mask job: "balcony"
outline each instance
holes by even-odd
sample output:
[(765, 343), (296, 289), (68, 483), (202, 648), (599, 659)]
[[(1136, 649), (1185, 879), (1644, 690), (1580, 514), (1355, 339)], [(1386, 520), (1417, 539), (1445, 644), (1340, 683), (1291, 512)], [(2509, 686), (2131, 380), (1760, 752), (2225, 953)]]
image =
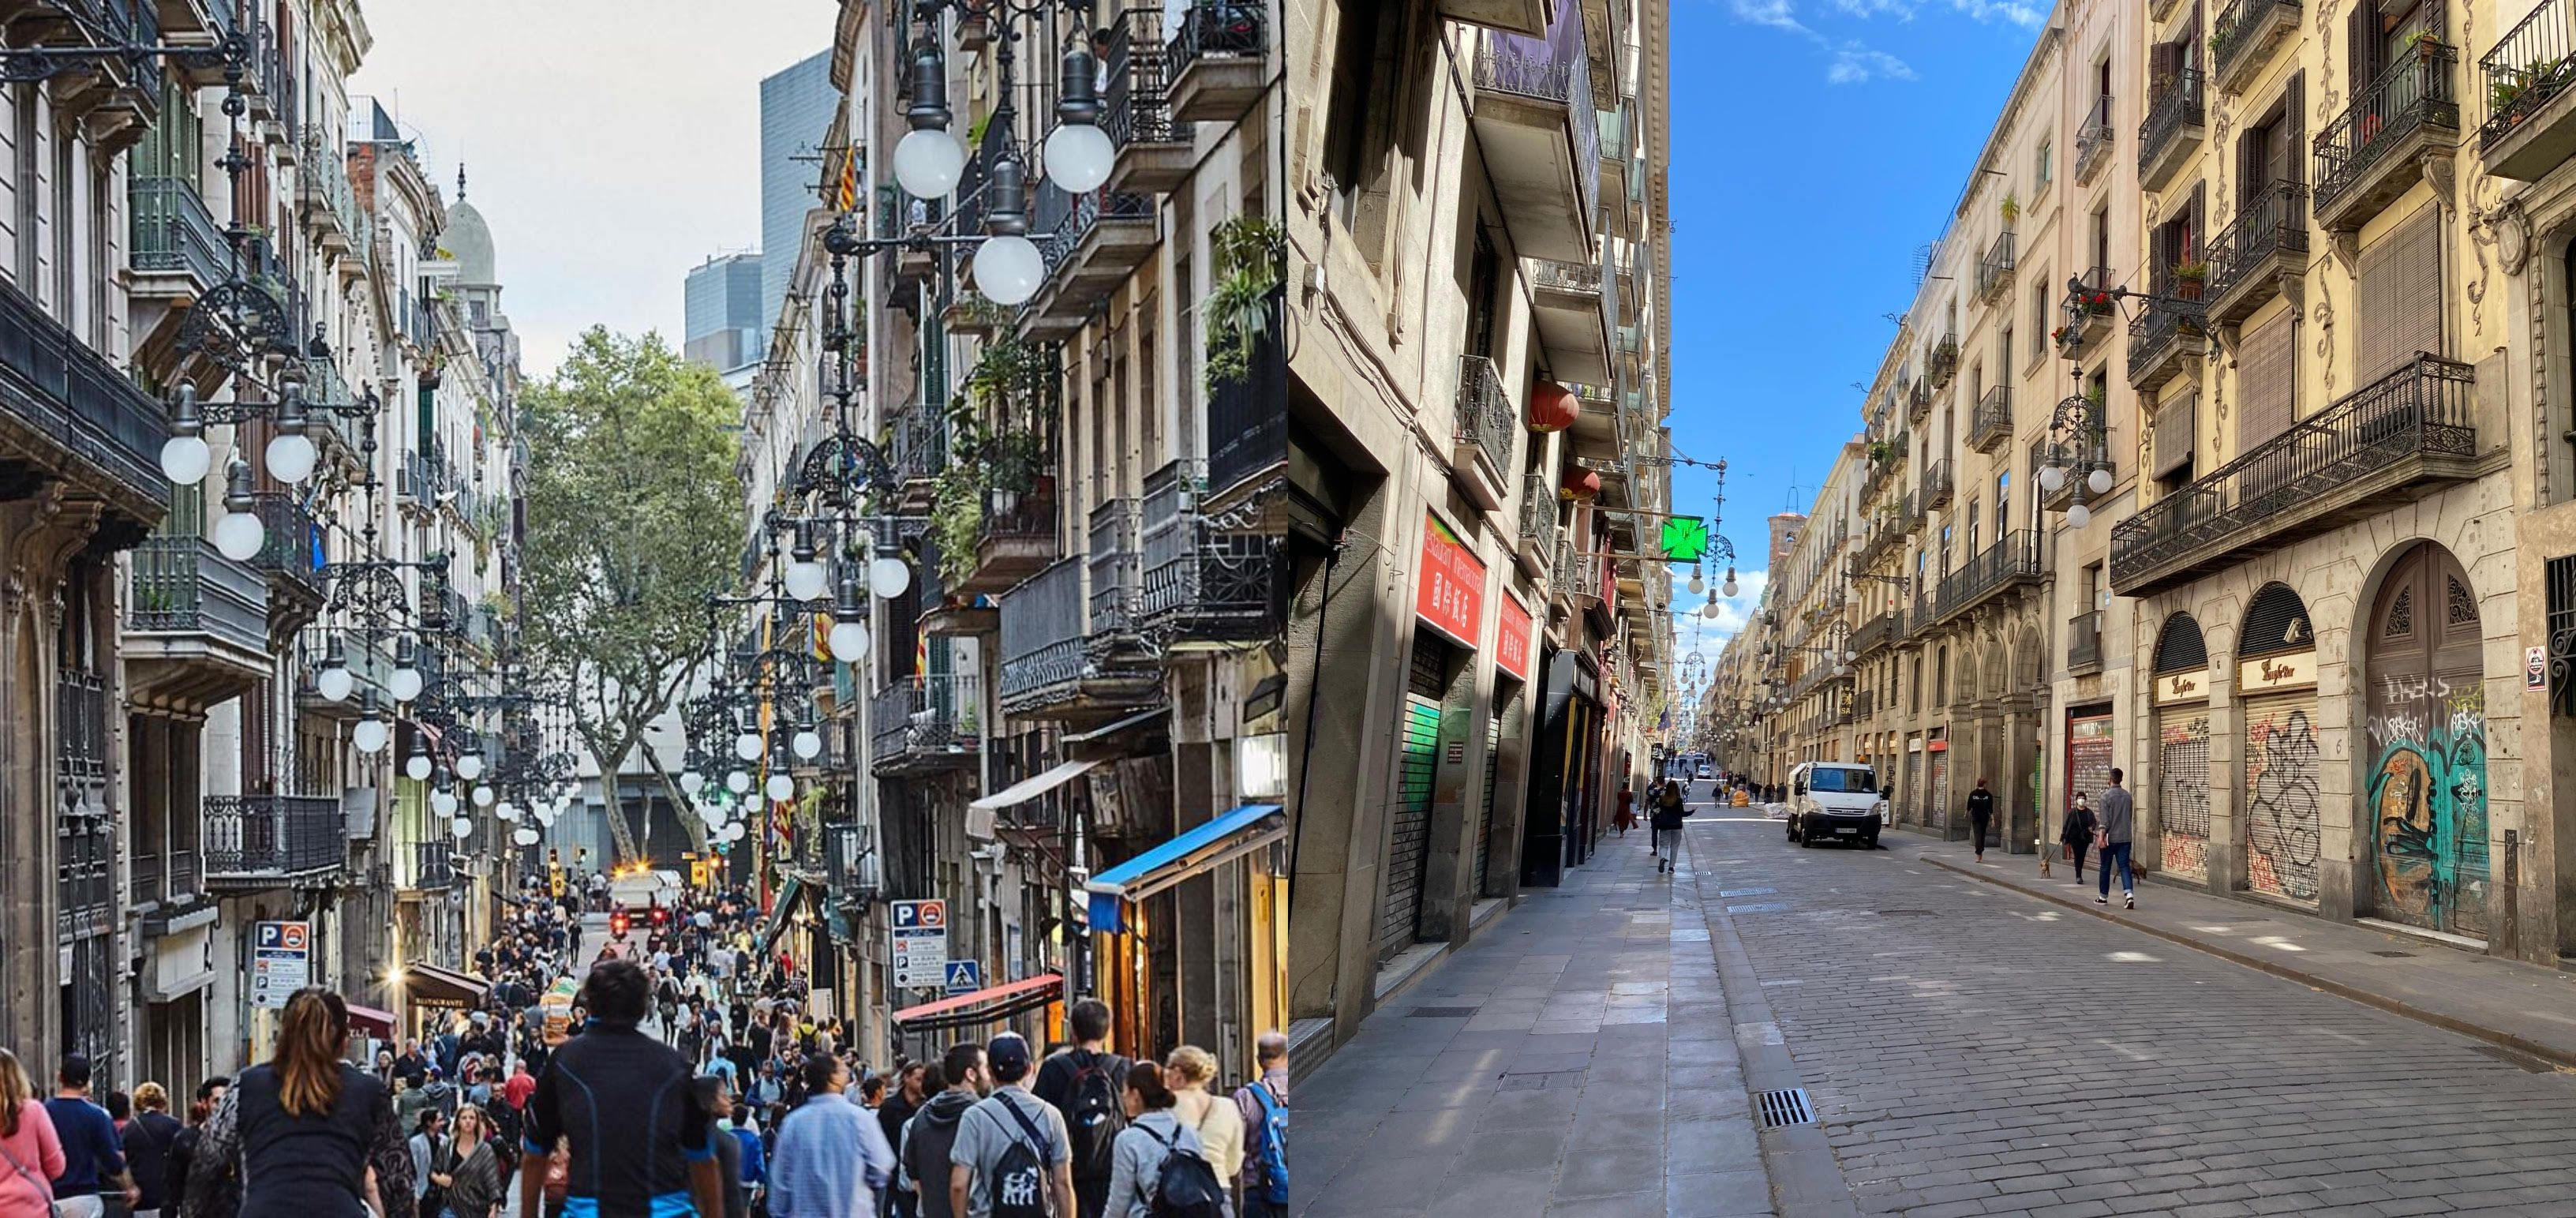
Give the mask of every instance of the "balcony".
[[(1928, 590), (1918, 590), (1914, 598), (1911, 609), (1905, 613), (1899, 638), (1901, 645), (1917, 646), (1935, 621), (1932, 610), (1933, 598)], [(1928, 581), (1924, 578), (1917, 578), (1914, 582), (1919, 585)]]
[(2209, 36), (2209, 56), (2218, 88), (2231, 96), (2244, 92), (2285, 38), (2297, 29), (2301, 6), (2294, 0), (2231, 0), (2214, 18)]
[(267, 590), (258, 574), (227, 558), (191, 531), (183, 535), (155, 534), (144, 539), (131, 554), (128, 614), (122, 644), (128, 668), (128, 696), (135, 704), (196, 711), (221, 703), (247, 690), (269, 673)]
[[(1542, 36), (1488, 31), (1483, 35), (1473, 66), (1474, 99), (1472, 117), (1492, 187), (1517, 251), (1522, 255), (1571, 262), (1587, 261), (1593, 256), (1599, 176), (1599, 131), (1580, 5), (1559, 0)], [(1503, 7), (1538, 7), (1543, 3), (1502, 1)]]
[(229, 277), (231, 250), (221, 225), (215, 221), (196, 183), (183, 178), (137, 177), (129, 185), (131, 266), (134, 273), (132, 292), (137, 297), (166, 299), (183, 308)]
[(454, 860), (454, 844), (443, 835), (413, 842), (409, 862), (409, 871), (400, 887), (407, 890), (426, 891), (444, 891), (454, 886), (457, 876)]
[[(1256, 335), (1244, 377), (1218, 383), (1207, 392), (1208, 451), (1207, 488), (1212, 497), (1223, 498), (1264, 474), (1283, 469), (1286, 462), (1286, 397), (1287, 369), (1284, 345), (1279, 337), (1278, 321)], [(1284, 285), (1272, 302), (1270, 316), (1276, 319), (1284, 316)]]
[(200, 833), (210, 890), (239, 891), (286, 887), (325, 877), (343, 867), (347, 848), (346, 820), (341, 800), (335, 797), (262, 794), (205, 796)]
[(2158, 192), (2171, 182), (2198, 147), (2204, 130), (2204, 103), (2201, 72), (2194, 70), (2179, 71), (2150, 99), (2147, 116), (2141, 126), (2139, 160), (2141, 188)]
[(1000, 596), (1001, 713), (1073, 722), (1111, 717), (1159, 702), (1162, 692), (1158, 669), (1106, 670), (1088, 658), (1084, 562), (1070, 557), (1057, 562)]
[[(2172, 299), (2148, 301), (2130, 324), (2127, 351), (2128, 382), (2135, 388), (2155, 386), (2181, 372), (2204, 352), (2205, 301)], [(2159, 273), (2152, 291), (2159, 295), (2171, 295), (2178, 286), (2167, 273)]]
[(2480, 152), (2491, 175), (2536, 182), (2576, 152), (2576, 102), (2562, 101), (2576, 82), (2576, 18), (2571, 18), (2571, 0), (2547, 0), (2496, 43), (2479, 64), (2491, 109), (2480, 131)]
[(1854, 692), (1850, 708), (1850, 718), (1865, 722), (1871, 718), (1877, 710), (1876, 691), (1871, 689), (1861, 689)]
[(1480, 354), (1460, 357), (1451, 456), (1453, 478), (1479, 507), (1490, 511), (1501, 507), (1507, 471), (1515, 470), (1514, 447), (1517, 433), (1521, 430), (1518, 412), (1505, 391), (1493, 360)]
[(1093, 192), (1071, 197), (1049, 182), (1041, 182), (1034, 191), (1030, 237), (1039, 247), (1049, 273), (1047, 285), (1025, 314), (1024, 337), (1059, 341), (1077, 331), (1095, 310), (1150, 257), (1158, 241), (1155, 204), (1142, 194)]
[(2283, 291), (2283, 282), (2304, 275), (2309, 246), (2305, 186), (2295, 182), (2273, 182), (2241, 201), (2235, 219), (2208, 244), (2209, 277), (2205, 293), (2207, 319), (2210, 325), (2236, 326)]
[(947, 589), (952, 595), (964, 596), (995, 595), (1032, 576), (1058, 558), (1057, 503), (1052, 475), (1039, 475), (1035, 489), (1022, 493), (988, 492), (977, 536), (976, 551), (964, 573)]
[(10, 494), (26, 499), (46, 483), (59, 480), (107, 501), (107, 526), (101, 533), (120, 548), (138, 539), (167, 512), (170, 485), (159, 469), (159, 452), (170, 435), (166, 408), (136, 386), (102, 354), (88, 347), (14, 284), (0, 283), (0, 458), (18, 471)]
[(1972, 450), (1990, 455), (2010, 440), (2013, 430), (2011, 392), (2008, 386), (1999, 384), (1988, 388), (1972, 410), (1967, 442)]
[(1941, 579), (1934, 612), (1934, 622), (1947, 622), (2013, 588), (2037, 583), (2048, 574), (2042, 560), (2045, 540), (2038, 530), (2025, 529), (2004, 533), (1996, 542)]
[(2105, 93), (2096, 99), (2078, 130), (2075, 143), (2075, 177), (2079, 185), (2090, 185), (2110, 159), (2116, 139), (2116, 129), (2113, 123), (2113, 97)]
[(2101, 609), (2075, 615), (2068, 621), (2067, 664), (2070, 674), (2079, 675), (2101, 671), (2103, 658), (2101, 629), (2103, 618)]
[(1548, 30), (1560, 10), (1575, 7), (1574, 0), (1439, 0), (1438, 9), (1441, 15), (1449, 19), (1494, 30), (1535, 36)]
[(1525, 572), (1534, 577), (1546, 575), (1558, 543), (1558, 519), (1559, 503), (1556, 491), (1544, 478), (1536, 474), (1528, 474), (1523, 477), (1517, 532), (1516, 557)]
[(2428, 41), (2407, 50), (2314, 139), (2313, 210), (2320, 225), (2331, 231), (2358, 231), (2422, 177), (2425, 154), (2443, 152), (2459, 143), (2459, 107), (2456, 96), (2457, 50), (2449, 45)]
[(2476, 475), (2475, 388), (2470, 365), (2421, 354), (2406, 365), (2345, 397), (2179, 491), (2169, 494), (2113, 527), (2111, 561), (2112, 587), (2122, 596), (2147, 596), (2208, 571), (2225, 567)]
[(1587, 382), (1611, 381), (1609, 313), (1604, 307), (1602, 267), (1596, 264), (1524, 259), (1524, 268), (1531, 287), (1531, 308), (1551, 372), (1559, 379)]
[(1193, 501), (1194, 479), (1187, 464), (1174, 461), (1147, 480), (1142, 507), (1142, 584), (1136, 610), (1140, 627), (1166, 651), (1191, 644), (1248, 642), (1273, 637), (1284, 624), (1285, 577), (1280, 539), (1260, 531), (1222, 528), (1198, 511)]
[(1851, 637), (1850, 650), (1864, 657), (1891, 644), (1900, 630), (1901, 612), (1890, 609), (1871, 618), (1854, 631)]
[(2088, 351), (2099, 349), (2099, 343), (2109, 335), (2118, 309), (2107, 294), (2114, 285), (2113, 273), (2107, 267), (2092, 267), (2076, 278), (2076, 287), (2069, 292), (2063, 312), (2071, 311), (2082, 319), (2074, 326), (2061, 325), (2052, 335), (2061, 356), (2078, 360)]
[(368, 222), (358, 207), (341, 146), (318, 130), (307, 132), (297, 165), (295, 200), (298, 216), (309, 226), (326, 252), (347, 252)]
[(1951, 502), (1954, 489), (1953, 465), (1950, 459), (1945, 458), (1929, 463), (1923, 472), (1919, 488), (1922, 509), (1926, 512), (1944, 507)]
[(1956, 333), (1945, 333), (1942, 338), (1931, 347), (1926, 356), (1927, 375), (1935, 389), (1946, 388), (1957, 372), (1959, 360), (1959, 345)]
[(1143, 585), (1139, 502), (1121, 497), (1101, 503), (1091, 512), (1085, 561), (1088, 567), (1090, 635), (1094, 656), (1135, 651), (1139, 635), (1138, 610)]
[(874, 692), (871, 698), (872, 773), (879, 777), (913, 776), (973, 766), (981, 741), (982, 691), (980, 673), (956, 672), (900, 678)]
[(1191, 124), (1174, 119), (1170, 103), (1168, 49), (1161, 8), (1131, 8), (1112, 17), (1102, 69), (1106, 81), (1099, 124), (1116, 150), (1106, 188), (1110, 192), (1166, 193), (1186, 179), (1195, 165)]
[(1196, 0), (1183, 15), (1180, 28), (1172, 37), (1166, 51), (1170, 85), (1168, 94), (1172, 116), (1181, 121), (1230, 124), (1244, 116), (1266, 87), (1268, 36), (1265, 5), (1253, 0)]
[[(1632, 241), (1641, 240), (1643, 235), (1630, 224), (1631, 216), (1624, 200), (1630, 189), (1631, 159), (1636, 129), (1633, 97), (1620, 99), (1618, 108), (1598, 110), (1599, 194), (1609, 201), (1599, 212), (1605, 234)], [(1592, 69), (1598, 80), (1600, 70), (1597, 65)]]
[(930, 510), (935, 479), (948, 465), (947, 425), (944, 415), (917, 402), (908, 405), (895, 415), (890, 425), (893, 468), (900, 485), (896, 510), (920, 514)]
[(1927, 380), (1915, 380), (1907, 392), (1907, 416), (1909, 424), (1920, 424), (1928, 417), (1931, 405), (1931, 388)]
[(2015, 233), (2009, 229), (1998, 235), (1979, 263), (1975, 288), (1980, 300), (1991, 303), (2008, 295), (2015, 278)]

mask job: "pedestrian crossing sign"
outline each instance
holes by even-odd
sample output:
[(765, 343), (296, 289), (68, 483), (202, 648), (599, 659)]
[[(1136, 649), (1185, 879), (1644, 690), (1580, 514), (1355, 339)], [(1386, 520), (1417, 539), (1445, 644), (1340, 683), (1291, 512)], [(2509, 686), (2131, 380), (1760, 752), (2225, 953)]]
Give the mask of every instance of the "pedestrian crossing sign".
[(979, 962), (971, 959), (947, 961), (944, 990), (949, 995), (960, 995), (974, 992), (982, 988)]
[(1709, 543), (1709, 530), (1705, 520), (1697, 517), (1674, 516), (1666, 519), (1661, 530), (1661, 545), (1664, 560), (1670, 562), (1696, 562), (1701, 559)]

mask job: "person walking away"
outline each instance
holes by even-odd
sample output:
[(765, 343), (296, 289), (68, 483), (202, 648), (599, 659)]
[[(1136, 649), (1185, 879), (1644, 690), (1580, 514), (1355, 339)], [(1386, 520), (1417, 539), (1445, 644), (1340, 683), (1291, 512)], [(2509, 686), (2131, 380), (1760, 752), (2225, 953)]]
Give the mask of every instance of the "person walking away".
[(618, 958), (593, 967), (583, 988), (589, 1026), (554, 1050), (530, 1100), (520, 1182), (520, 1215), (539, 1214), (549, 1156), (560, 1141), (568, 1143), (564, 1208), (567, 1213), (614, 1215), (670, 1214), (694, 1204), (699, 1216), (721, 1214), (723, 1199), (705, 1114), (688, 1082), (690, 1074), (675, 1052), (639, 1031), (651, 1003), (651, 984), (635, 962)]
[[(995, 1088), (962, 1116), (951, 1152), (948, 1184), (950, 1212), (968, 1218), (1066, 1218), (1079, 1212), (1068, 1123), (1061, 1110), (1027, 1090), (1033, 1064), (1027, 1040), (1007, 1031), (986, 1045), (987, 1067)], [(1109, 1182), (1103, 1181), (1099, 1203), (1108, 1204)], [(1111, 1175), (1115, 1174), (1115, 1143), (1113, 1137)], [(1119, 1129), (1125, 1128), (1123, 1101)]]
[(1974, 861), (1981, 862), (1994, 815), (1994, 796), (1988, 788), (1988, 780), (1980, 776), (1965, 801), (1973, 837)]
[(1651, 820), (1653, 842), (1652, 853), (1658, 861), (1658, 874), (1669, 873), (1675, 870), (1684, 818), (1688, 812), (1678, 784), (1667, 781), (1657, 794)]
[(753, 1108), (747, 1103), (737, 1102), (732, 1109), (729, 1135), (739, 1147), (739, 1180), (751, 1213), (766, 1214), (767, 1164), (767, 1144), (753, 1117)]
[(373, 1076), (339, 1059), (349, 1037), (348, 1010), (339, 994), (308, 986), (291, 995), (282, 1011), (274, 1051), (270, 1059), (243, 1072), (210, 1117), (191, 1163), (188, 1197), (210, 1196), (230, 1168), (242, 1182), (238, 1218), (313, 1218), (317, 1215), (355, 1213), (362, 1205), (387, 1218), (414, 1218), (413, 1164), (388, 1094)]
[(2110, 785), (2101, 794), (2096, 843), (2100, 847), (2098, 904), (2107, 904), (2112, 870), (2117, 863), (2126, 909), (2135, 909), (2134, 890), (2130, 853), (2134, 824), (2133, 800), (2122, 784), (2124, 773), (2115, 767), (2109, 774)]
[(749, 1218), (747, 1187), (742, 1177), (743, 1157), (742, 1144), (724, 1126), (724, 1117), (733, 1111), (723, 1079), (712, 1074), (702, 1074), (691, 1080), (701, 1107), (708, 1113), (710, 1143), (716, 1148), (716, 1158), (724, 1196), (723, 1218)]
[(1614, 816), (1614, 825), (1621, 837), (1636, 824), (1637, 819), (1633, 810), (1634, 796), (1629, 783), (1623, 781), (1617, 800), (1617, 807)]
[(57, 1213), (64, 1218), (97, 1218), (106, 1211), (102, 1194), (113, 1188), (121, 1192), (128, 1207), (133, 1207), (139, 1195), (127, 1171), (119, 1136), (109, 1113), (90, 1101), (91, 1064), (85, 1056), (74, 1052), (61, 1059), (55, 1096), (44, 1103), (64, 1159), (64, 1170), (52, 1180)]
[(937, 1065), (945, 1088), (927, 1099), (906, 1123), (897, 1142), (898, 1184), (916, 1196), (918, 1218), (965, 1218), (951, 1211), (946, 1183), (951, 1167), (951, 1156), (960, 1119), (981, 1098), (988, 1086), (983, 1046), (970, 1042), (953, 1045)]
[(455, 1124), (455, 1136), (445, 1151), (432, 1178), (447, 1194), (446, 1214), (453, 1218), (493, 1218), (502, 1199), (503, 1179), (492, 1145), (486, 1116), (480, 1108), (469, 1104), (460, 1108)]
[(783, 1123), (770, 1167), (769, 1213), (775, 1218), (869, 1218), (876, 1212), (875, 1194), (893, 1174), (893, 1155), (870, 1112), (845, 1098), (851, 1075), (848, 1065), (833, 1055), (816, 1052), (804, 1063), (808, 1097)]
[(139, 1197), (135, 1205), (135, 1218), (156, 1218), (174, 1203), (166, 1185), (170, 1150), (184, 1127), (169, 1114), (168, 1091), (156, 1081), (138, 1084), (132, 1096), (134, 1114), (122, 1131), (122, 1148)]
[(53, 1218), (55, 1195), (51, 1181), (66, 1169), (65, 1154), (45, 1105), (34, 1097), (34, 1086), (15, 1054), (0, 1048), (0, 1218)]
[[(875, 1114), (888, 1145), (899, 1154), (903, 1127), (926, 1100), (925, 1064), (916, 1062), (902, 1066)], [(918, 1208), (917, 1197), (898, 1171), (884, 1194), (886, 1203), (882, 1208), (887, 1218), (916, 1218)]]
[(1123, 1101), (1131, 1123), (1117, 1138), (1115, 1171), (1109, 1196), (1111, 1218), (1221, 1218), (1225, 1211), (1215, 1169), (1206, 1159), (1200, 1137), (1174, 1113), (1175, 1093), (1164, 1084), (1164, 1072), (1150, 1061), (1132, 1067), (1126, 1078)]
[[(1049, 1055), (1037, 1073), (1034, 1095), (1056, 1111), (1069, 1131), (1070, 1172), (1080, 1205), (1078, 1218), (1100, 1218), (1106, 1210), (1115, 1140), (1125, 1123), (1122, 1094), (1124, 1074), (1131, 1066), (1130, 1059), (1106, 1051), (1112, 1020), (1112, 1008), (1095, 997), (1078, 1000), (1068, 1011), (1067, 1024), (1075, 1046)], [(991, 1064), (996, 1082), (1011, 1081), (1000, 1077), (998, 1062)]]
[[(1218, 1071), (1215, 1057), (1205, 1049), (1194, 1045), (1181, 1045), (1168, 1054), (1160, 1080), (1175, 1097), (1173, 1112), (1177, 1120), (1199, 1137), (1202, 1157), (1214, 1168), (1218, 1180), (1230, 1187), (1243, 1171), (1247, 1127), (1239, 1107), (1215, 1096), (1208, 1089)], [(1226, 1210), (1232, 1213), (1231, 1194), (1228, 1190)]]
[(2077, 884), (2081, 885), (2085, 857), (2093, 842), (2098, 823), (2090, 807), (2088, 797), (2079, 792), (2075, 797), (2074, 806), (2069, 809), (2061, 830), (2061, 840), (2068, 858), (2073, 862)]
[(1288, 1040), (1283, 1032), (1273, 1028), (1262, 1033), (1255, 1044), (1260, 1077), (1236, 1090), (1233, 1097), (1248, 1130), (1240, 1188), (1243, 1218), (1286, 1218), (1289, 1193), (1289, 1178), (1286, 1148), (1288, 1109)]

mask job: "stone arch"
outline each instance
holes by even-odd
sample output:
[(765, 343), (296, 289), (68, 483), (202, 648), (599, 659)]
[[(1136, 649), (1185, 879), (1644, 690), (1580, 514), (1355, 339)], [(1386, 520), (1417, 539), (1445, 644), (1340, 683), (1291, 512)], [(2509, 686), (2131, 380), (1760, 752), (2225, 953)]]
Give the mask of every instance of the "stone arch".
[(2453, 552), (2433, 540), (2409, 540), (2394, 547), (2356, 625), (2352, 650), (2361, 666), (2361, 709), (2353, 752), (2360, 763), (2356, 857), (2368, 873), (2357, 885), (2377, 915), (2438, 931), (2481, 938), (2489, 933), (2488, 739), (2481, 604), (2472, 578)]
[(2198, 669), (2206, 669), (2209, 662), (2204, 634), (2196, 618), (2187, 611), (2175, 611), (2167, 617), (2158, 637), (2151, 670), (2158, 676)]
[(2241, 697), (2239, 750), (2243, 761), (2245, 814), (2241, 819), (2249, 890), (2294, 901), (2317, 902), (2321, 894), (2323, 800), (2320, 780), (2323, 749), (2319, 727), (2313, 626), (2304, 599), (2286, 584), (2275, 581), (2258, 588), (2239, 620), (2236, 659)]

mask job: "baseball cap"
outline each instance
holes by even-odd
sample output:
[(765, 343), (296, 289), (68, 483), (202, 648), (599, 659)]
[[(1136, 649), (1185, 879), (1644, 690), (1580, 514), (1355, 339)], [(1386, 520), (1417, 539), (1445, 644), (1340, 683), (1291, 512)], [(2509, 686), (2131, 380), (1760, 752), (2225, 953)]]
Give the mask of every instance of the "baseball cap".
[(986, 1052), (989, 1066), (1004, 1077), (1015, 1077), (1026, 1069), (1030, 1061), (1030, 1049), (1026, 1039), (1016, 1032), (1005, 1032), (993, 1038), (987, 1045)]

